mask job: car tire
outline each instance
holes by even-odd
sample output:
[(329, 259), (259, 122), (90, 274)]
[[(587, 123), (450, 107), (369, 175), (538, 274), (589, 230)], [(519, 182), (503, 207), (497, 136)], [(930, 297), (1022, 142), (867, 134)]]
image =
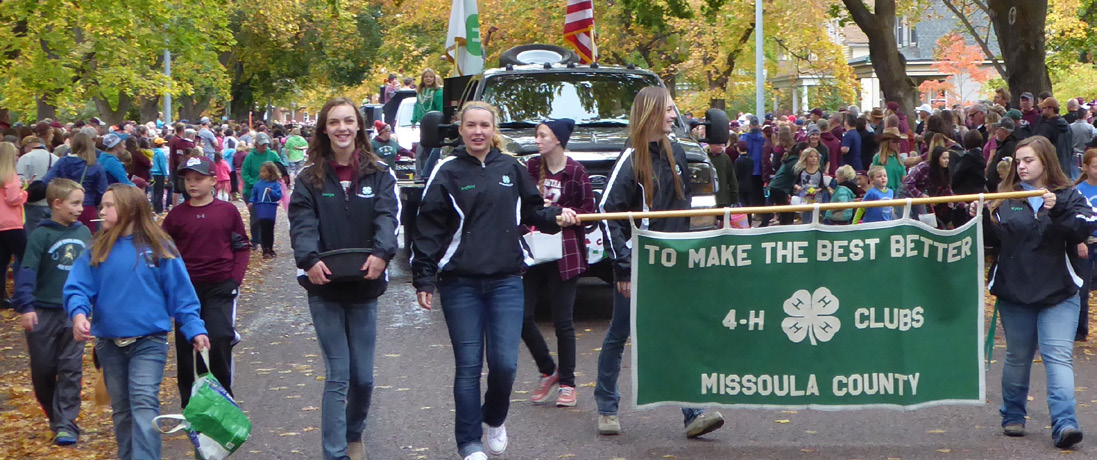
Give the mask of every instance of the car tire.
[(531, 44), (529, 45), (522, 45), (511, 48), (502, 53), (499, 59), (499, 66), (504, 67), (508, 65), (542, 64), (545, 62), (535, 62), (521, 59), (521, 54), (532, 51), (543, 51), (555, 53), (561, 57), (555, 62), (551, 62), (551, 64), (558, 64), (579, 63), (580, 59), (574, 52), (566, 48), (560, 46), (543, 44)]

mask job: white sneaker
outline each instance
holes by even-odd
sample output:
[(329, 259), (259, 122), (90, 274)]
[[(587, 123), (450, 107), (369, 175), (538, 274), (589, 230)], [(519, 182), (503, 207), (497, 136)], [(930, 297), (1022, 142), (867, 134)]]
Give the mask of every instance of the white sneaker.
[(464, 460), (488, 460), (488, 456), (485, 453), (481, 452), (475, 452), (465, 457), (464, 456)]
[(497, 427), (488, 426), (486, 446), (489, 452), (493, 455), (501, 455), (506, 449), (508, 442), (505, 425)]

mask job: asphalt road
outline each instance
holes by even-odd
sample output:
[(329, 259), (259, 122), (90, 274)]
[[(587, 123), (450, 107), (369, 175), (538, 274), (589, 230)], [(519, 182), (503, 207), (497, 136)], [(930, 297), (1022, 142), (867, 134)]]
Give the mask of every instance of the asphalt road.
[[(1092, 458), (1084, 444), (1076, 451), (1061, 452), (1051, 444), (1043, 365), (1034, 364), (1027, 437), (1006, 439), (1000, 432), (998, 410), (1003, 349), (998, 347), (987, 375), (988, 405), (940, 407), (908, 412), (889, 410), (836, 411), (722, 410), (727, 422), (723, 429), (696, 440), (685, 439), (680, 410), (669, 408), (639, 411), (622, 404), (623, 435), (605, 438), (596, 434), (596, 410), (592, 394), (598, 352), (608, 321), (609, 285), (594, 282), (581, 286), (577, 306), (579, 405), (571, 409), (531, 405), (527, 400), (539, 375), (525, 348), (520, 353), (518, 377), (507, 426), (511, 441), (503, 459), (571, 459), (905, 458), (1035, 458)], [(320, 459), (320, 411), (324, 370), (302, 287), (297, 286), (285, 222), (280, 215), (276, 259), (248, 276), (248, 283), (256, 292), (243, 294), (238, 323), (244, 341), (238, 345), (235, 392), (254, 424), (252, 437), (232, 459)], [(406, 264), (393, 263), (389, 291), (380, 299), (374, 397), (364, 439), (369, 459), (458, 459), (453, 436), (452, 352), (441, 311), (425, 312), (417, 306)], [(1088, 348), (1078, 347), (1075, 360), (1079, 420), (1083, 429), (1097, 430), (1097, 364)], [(193, 458), (188, 441), (175, 434), (165, 440), (165, 455), (176, 460)], [(629, 401), (631, 389), (627, 368), (622, 374), (623, 401)], [(551, 348), (555, 349), (550, 321), (540, 323)]]

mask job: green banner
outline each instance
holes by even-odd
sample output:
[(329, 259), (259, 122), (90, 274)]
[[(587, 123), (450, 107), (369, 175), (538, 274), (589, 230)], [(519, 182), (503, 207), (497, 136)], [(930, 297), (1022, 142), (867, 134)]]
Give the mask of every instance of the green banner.
[(984, 323), (983, 249), (980, 218), (950, 232), (934, 229), (912, 220), (845, 226), (805, 225), (678, 234), (636, 231), (633, 242), (633, 283), (632, 308), (634, 401), (638, 407), (669, 404), (690, 406), (852, 409), (868, 407), (915, 408), (948, 404), (984, 404), (985, 398), (982, 339)]

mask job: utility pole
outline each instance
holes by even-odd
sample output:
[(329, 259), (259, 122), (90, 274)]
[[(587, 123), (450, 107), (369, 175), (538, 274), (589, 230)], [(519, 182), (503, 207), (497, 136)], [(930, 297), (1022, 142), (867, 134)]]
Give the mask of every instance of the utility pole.
[(763, 45), (764, 41), (763, 22), (763, 13), (762, 0), (756, 0), (755, 13), (756, 57), (756, 105), (755, 114), (760, 120), (764, 120), (765, 111), (764, 92), (764, 87), (765, 77)]
[(168, 80), (168, 88), (165, 90), (163, 108), (164, 120), (164, 124), (166, 127), (171, 126), (172, 122), (171, 95), (170, 91), (171, 81), (171, 54), (169, 49), (165, 48), (164, 51), (164, 73)]

